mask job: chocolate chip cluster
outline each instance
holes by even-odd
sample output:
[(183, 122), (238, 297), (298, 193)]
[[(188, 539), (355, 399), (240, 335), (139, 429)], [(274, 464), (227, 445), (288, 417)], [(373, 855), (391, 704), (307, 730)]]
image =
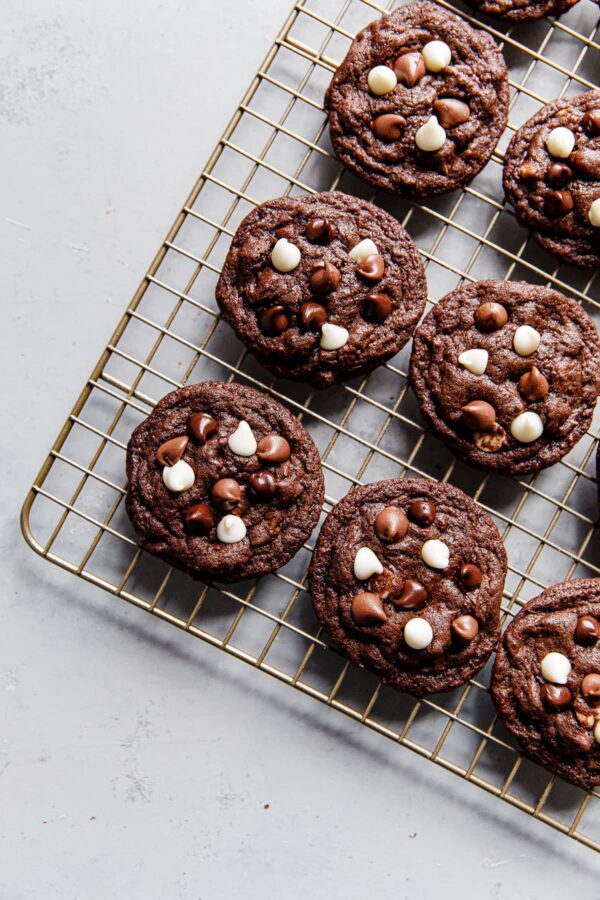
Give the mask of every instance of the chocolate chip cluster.
[[(375, 626), (387, 621), (388, 617), (384, 603), (390, 603), (399, 610), (419, 610), (426, 606), (430, 595), (424, 584), (413, 578), (404, 579), (399, 572), (383, 566), (375, 553), (367, 547), (362, 547), (355, 553), (354, 574), (358, 581), (369, 581), (370, 590), (358, 592), (352, 600), (351, 613), (354, 620), (359, 626)], [(394, 544), (400, 542), (408, 532), (411, 522), (419, 528), (428, 528), (434, 523), (437, 513), (436, 505), (429, 499), (421, 498), (411, 502), (407, 513), (395, 506), (384, 507), (376, 516), (373, 527), (377, 537), (385, 544)], [(435, 638), (429, 621), (420, 617), (413, 617), (404, 624), (403, 639), (408, 647), (414, 650), (425, 650)], [(449, 563), (449, 550), (441, 540), (431, 539), (424, 542), (421, 549), (421, 557), (424, 563), (431, 568), (440, 571), (447, 570)], [(469, 614), (462, 614), (453, 620), (450, 627), (453, 641), (459, 648), (474, 640), (479, 632), (479, 624), (476, 618)], [(457, 572), (457, 580), (464, 591), (468, 593), (478, 589), (482, 581), (482, 572), (475, 563), (461, 562)]]
[[(278, 481), (273, 471), (265, 468), (251, 474), (243, 482), (231, 477), (220, 478), (211, 485), (206, 501), (197, 502), (185, 509), (183, 516), (186, 529), (195, 535), (208, 535), (217, 524), (216, 538), (223, 543), (233, 543), (243, 539), (247, 533), (242, 518), (252, 503), (269, 503), (278, 493)], [(218, 421), (207, 412), (198, 412), (191, 415), (187, 423), (188, 435), (180, 435), (165, 442), (156, 450), (156, 462), (163, 467), (163, 480), (168, 490), (178, 493), (188, 489), (194, 484), (196, 476), (193, 467), (183, 459), (191, 439), (201, 447), (217, 435)], [(257, 441), (247, 421), (240, 421), (237, 428), (227, 439), (227, 451), (239, 457), (250, 457), (254, 455), (267, 467), (279, 466), (290, 458), (291, 452), (290, 443), (283, 437), (276, 434), (266, 434)], [(217, 522), (217, 516), (223, 517)]]
[[(338, 288), (343, 274), (336, 265), (325, 259), (317, 262), (309, 276), (308, 285), (312, 298), (300, 305), (297, 313), (289, 311), (282, 302), (272, 303), (257, 310), (258, 323), (264, 335), (276, 337), (283, 334), (291, 328), (296, 327), (301, 331), (320, 333), (320, 347), (325, 350), (337, 350), (346, 344), (349, 338), (349, 331), (341, 326), (329, 321), (327, 298)], [(268, 295), (272, 290), (276, 272), (287, 273), (293, 271), (299, 264), (302, 258), (299, 248), (284, 236), (287, 232), (287, 223), (283, 223), (276, 231), (277, 240), (271, 252), (271, 268), (264, 269), (259, 275), (258, 292)], [(355, 273), (358, 278), (370, 285), (375, 285), (383, 278), (385, 271), (385, 262), (374, 243), (368, 237), (349, 250), (348, 255), (356, 264)], [(392, 311), (393, 304), (390, 295), (381, 291), (372, 291), (365, 299), (363, 313), (365, 320), (381, 324)], [(306, 223), (304, 233), (309, 242), (323, 246), (329, 245), (337, 235), (334, 224), (326, 218), (314, 217)]]
[[(517, 387), (523, 402), (522, 411), (510, 422), (510, 432), (514, 439), (522, 443), (529, 443), (540, 437), (544, 429), (543, 421), (537, 412), (526, 410), (526, 405), (536, 403), (544, 399), (549, 393), (549, 384), (547, 378), (536, 365), (532, 366), (520, 376)], [(506, 443), (506, 430), (496, 419), (496, 410), (487, 400), (475, 399), (461, 407), (461, 423), (472, 436), (475, 444), (484, 452), (497, 452)], [(474, 313), (475, 324), (482, 333), (491, 333), (504, 328), (508, 321), (508, 313), (505, 307), (497, 302), (483, 302)], [(531, 356), (538, 348), (541, 338), (538, 332), (529, 325), (520, 325), (513, 335), (513, 349), (521, 357)], [(488, 352), (480, 348), (470, 348), (458, 356), (459, 364), (476, 376), (484, 375), (488, 364)]]
[[(577, 188), (572, 184), (577, 180), (588, 184), (600, 181), (600, 133), (600, 109), (586, 111), (581, 120), (581, 133), (586, 136), (582, 145), (578, 146), (578, 135), (570, 128), (560, 125), (551, 130), (544, 141), (548, 159), (544, 168), (540, 161), (538, 152), (535, 158), (530, 155), (520, 167), (519, 176), (526, 188), (536, 191), (541, 178), (549, 190), (543, 196), (543, 212), (549, 218), (554, 220), (563, 218), (573, 211), (575, 205), (574, 192)], [(600, 204), (600, 197), (589, 200), (588, 221), (594, 227), (600, 226), (600, 213), (596, 214), (596, 204)]]
[[(415, 88), (425, 76), (438, 75), (442, 76), (451, 62), (452, 54), (449, 46), (444, 41), (434, 40), (427, 43), (420, 49), (405, 49), (392, 65), (379, 65), (370, 70), (367, 81), (370, 92), (376, 96), (388, 95), (402, 84), (403, 90)], [(435, 100), (432, 105), (432, 113), (424, 124), (415, 132), (415, 145), (427, 155), (439, 151), (445, 144), (448, 132), (468, 121), (471, 115), (470, 107), (465, 101), (455, 97), (444, 96)], [(378, 139), (386, 143), (401, 140), (407, 125), (407, 119), (397, 113), (384, 113), (372, 119), (371, 128)]]
[[(540, 698), (545, 708), (551, 712), (564, 712), (571, 709), (580, 725), (593, 732), (595, 742), (600, 744), (600, 671), (588, 671), (576, 685), (571, 678), (572, 668), (570, 660), (560, 651), (549, 651), (540, 662)], [(586, 648), (590, 648), (597, 644), (600, 638), (600, 621), (590, 614), (577, 618), (574, 634), (575, 643)], [(594, 745), (590, 739), (589, 749)]]

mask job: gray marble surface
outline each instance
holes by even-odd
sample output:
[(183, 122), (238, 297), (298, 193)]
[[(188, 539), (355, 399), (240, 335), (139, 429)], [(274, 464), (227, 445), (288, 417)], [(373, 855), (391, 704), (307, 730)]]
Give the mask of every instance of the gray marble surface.
[(598, 897), (598, 866), (594, 854), (327, 709), (39, 560), (25, 547), (18, 530), (18, 513), (24, 494), (87, 374), (289, 7), (288, 0), (250, 0), (234, 4), (195, 0), (147, 3), (2, 0), (0, 98), (3, 277), (3, 478), (0, 657), (1, 738), (0, 751), (0, 897), (4, 900), (103, 900), (107, 898), (206, 900), (270, 897), (521, 898)]

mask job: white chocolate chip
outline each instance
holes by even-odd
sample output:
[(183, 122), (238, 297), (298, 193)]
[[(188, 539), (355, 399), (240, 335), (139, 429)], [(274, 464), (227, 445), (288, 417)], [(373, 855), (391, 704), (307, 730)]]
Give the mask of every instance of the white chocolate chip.
[(438, 539), (431, 539), (425, 541), (421, 549), (421, 556), (424, 562), (429, 566), (436, 569), (445, 569), (449, 563), (449, 548), (445, 543)]
[(536, 351), (540, 343), (541, 337), (538, 331), (529, 325), (522, 325), (517, 328), (514, 334), (513, 342), (513, 346), (516, 353), (523, 357), (529, 356)]
[(301, 255), (299, 248), (295, 245), (291, 243), (285, 238), (278, 239), (271, 252), (271, 261), (274, 268), (283, 273), (289, 272), (296, 268), (300, 261)]
[(437, 73), (450, 64), (451, 60), (451, 52), (450, 48), (445, 42), (438, 40), (429, 41), (423, 48), (422, 53), (426, 68), (430, 72)]
[(349, 333), (347, 329), (341, 326), (336, 325), (332, 323), (324, 323), (321, 329), (320, 347), (326, 350), (337, 350), (344, 346), (348, 341), (349, 337)]
[(513, 437), (521, 443), (529, 443), (534, 441), (540, 437), (544, 430), (544, 425), (542, 420), (538, 414), (532, 411), (525, 411), (514, 418), (510, 425), (510, 430)]
[(246, 457), (252, 456), (256, 452), (257, 444), (255, 437), (249, 425), (245, 420), (241, 420), (238, 425), (237, 429), (229, 436), (228, 441), (229, 449), (235, 454), (239, 456)]
[(426, 620), (419, 617), (415, 617), (406, 623), (403, 634), (406, 644), (413, 649), (418, 650), (424, 649), (430, 645), (433, 639), (433, 632), (430, 623)]
[(177, 493), (187, 490), (195, 483), (195, 473), (192, 467), (184, 460), (180, 460), (172, 466), (167, 466), (162, 470), (163, 481), (168, 490)]
[(243, 521), (240, 517), (233, 514), (226, 514), (219, 522), (217, 528), (217, 537), (220, 542), (228, 544), (237, 543), (244, 539), (246, 535), (246, 527)]
[(546, 147), (551, 156), (558, 158), (565, 158), (569, 156), (573, 149), (575, 144), (575, 136), (569, 129), (563, 126), (558, 126), (551, 131), (546, 139)]
[(596, 724), (594, 728), (594, 733), (593, 731), (595, 741), (596, 743), (600, 744), (600, 719)]
[(588, 214), (588, 218), (592, 226), (595, 227), (600, 228), (600, 196), (592, 202)]
[(373, 551), (367, 547), (361, 547), (356, 554), (354, 562), (354, 574), (357, 579), (363, 581), (369, 579), (374, 574), (381, 574), (383, 571), (383, 566)]
[(350, 258), (358, 262), (363, 262), (361, 261), (370, 255), (378, 254), (378, 250), (374, 242), (371, 239), (367, 238), (362, 240), (351, 249), (348, 254)]
[(367, 81), (369, 89), (375, 96), (382, 96), (392, 91), (397, 86), (397, 77), (393, 69), (384, 65), (379, 65), (370, 70), (368, 74)]
[(433, 152), (439, 150), (444, 145), (446, 138), (446, 132), (439, 123), (436, 116), (431, 116), (426, 123), (419, 128), (415, 135), (415, 142), (418, 148), (426, 152)]
[(476, 348), (467, 350), (460, 354), (457, 361), (466, 369), (470, 372), (477, 375), (482, 375), (486, 370), (488, 362), (488, 351), (480, 348)]
[(571, 671), (571, 664), (568, 658), (560, 652), (552, 651), (545, 655), (541, 662), (540, 670), (543, 678), (547, 681), (556, 684), (562, 685), (566, 684), (569, 675)]

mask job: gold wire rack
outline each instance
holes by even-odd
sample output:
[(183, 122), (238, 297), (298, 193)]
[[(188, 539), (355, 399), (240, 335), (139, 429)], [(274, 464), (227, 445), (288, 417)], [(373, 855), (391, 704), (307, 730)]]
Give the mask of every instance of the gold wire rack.
[(81, 393), (28, 494), (22, 512), (22, 530), (30, 546), (49, 561), (330, 706), (593, 849), (600, 850), (600, 790), (584, 792), (554, 777), (521, 756), (496, 718), (488, 692), (489, 666), (464, 688), (416, 701), (382, 686), (372, 674), (353, 667), (327, 645), (318, 628), (306, 589), (306, 572), (315, 535), (288, 565), (274, 575), (228, 587), (197, 583), (139, 550), (124, 511), (124, 453), (131, 430), (166, 392), (190, 381), (237, 378), (263, 389), (288, 405), (309, 429), (320, 449), (327, 486), (323, 514), (354, 485), (386, 477), (412, 474), (452, 482), (467, 491), (493, 516), (504, 538), (510, 562), (502, 609), (504, 620), (547, 585), (563, 579), (600, 576), (600, 556), (594, 530), (597, 511), (593, 468), (598, 422), (561, 463), (534, 477), (517, 479), (486, 475), (462, 465), (426, 431), (407, 383), (408, 348), (366, 378), (320, 393), (301, 385), (274, 381), (245, 351), (219, 316), (213, 292), (229, 242), (239, 222), (255, 204), (276, 196), (336, 188), (371, 199), (393, 212), (409, 231), (423, 254), (431, 303), (463, 281), (486, 277), (521, 279), (554, 285), (580, 300), (594, 317), (600, 310), (600, 285), (595, 273), (559, 266), (532, 242), (503, 203), (501, 181), (502, 152), (513, 131), (547, 99), (580, 93), (597, 85), (600, 60), (598, 6), (583, 0), (559, 21), (549, 19), (515, 28), (474, 19), (462, 8), (441, 2), (491, 33), (502, 46), (511, 74), (511, 109), (508, 130), (487, 168), (463, 191), (417, 204), (373, 193), (341, 167), (330, 151), (322, 102), (324, 90), (358, 28), (399, 4), (360, 0), (299, 0), (292, 10), (151, 265)]

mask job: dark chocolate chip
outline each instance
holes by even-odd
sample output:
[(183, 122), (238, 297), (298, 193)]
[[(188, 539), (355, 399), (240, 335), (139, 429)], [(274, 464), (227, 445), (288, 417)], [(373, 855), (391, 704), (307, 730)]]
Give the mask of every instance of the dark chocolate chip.
[(325, 218), (313, 218), (306, 224), (305, 232), (308, 239), (313, 242), (325, 245), (330, 243), (333, 239), (335, 235), (335, 227)]
[(546, 173), (546, 180), (549, 185), (558, 188), (563, 187), (572, 179), (572, 170), (565, 163), (559, 162), (552, 162)]
[(291, 454), (291, 449), (287, 440), (279, 435), (273, 434), (265, 436), (258, 441), (257, 448), (257, 456), (262, 461), (273, 465), (277, 465), (288, 460)]
[(575, 639), (579, 644), (586, 645), (595, 643), (600, 637), (600, 623), (594, 616), (585, 615), (577, 619), (575, 634)]
[(394, 64), (394, 71), (399, 83), (412, 87), (426, 74), (426, 68), (422, 54), (418, 51), (412, 51), (399, 57)]
[(474, 314), (475, 323), (480, 330), (484, 332), (492, 332), (498, 330), (504, 326), (508, 320), (508, 314), (506, 308), (497, 302), (485, 302), (478, 307)]
[(462, 422), (467, 429), (476, 432), (490, 432), (494, 426), (496, 414), (494, 409), (488, 402), (481, 400), (475, 400), (463, 406), (461, 410), (462, 416)]
[(568, 191), (562, 190), (549, 192), (545, 199), (544, 208), (546, 215), (552, 218), (561, 218), (568, 214), (573, 209), (574, 203), (572, 195)]
[(419, 525), (423, 527), (430, 526), (436, 518), (436, 508), (434, 503), (426, 499), (417, 499), (411, 503), (409, 512), (412, 519)]
[(200, 443), (204, 443), (216, 432), (218, 425), (217, 420), (209, 414), (204, 412), (200, 412), (192, 415), (188, 421), (188, 429), (194, 438)]
[(361, 625), (371, 625), (386, 621), (387, 617), (385, 613), (381, 599), (377, 594), (369, 592), (363, 592), (356, 595), (353, 599), (351, 609), (354, 620)]
[(582, 119), (582, 125), (585, 131), (589, 136), (594, 137), (600, 136), (600, 109), (587, 111)]
[(339, 283), (341, 278), (341, 274), (337, 268), (331, 263), (327, 261), (319, 261), (316, 265), (310, 277), (309, 285), (312, 292), (320, 294), (325, 294), (335, 290)]
[(543, 702), (546, 707), (553, 711), (562, 711), (568, 708), (572, 701), (572, 694), (569, 688), (565, 686), (546, 683), (541, 686), (540, 693)]
[(535, 402), (543, 399), (549, 394), (549, 387), (547, 379), (537, 367), (533, 366), (531, 370), (523, 374), (520, 378), (518, 384), (518, 390), (524, 400), (529, 403)]
[(260, 315), (260, 324), (263, 331), (268, 335), (275, 336), (280, 334), (289, 328), (289, 319), (284, 307), (280, 303), (262, 311)]
[(460, 569), (460, 577), (462, 585), (468, 590), (474, 590), (480, 586), (482, 579), (482, 574), (480, 569), (477, 565), (470, 563), (462, 565)]
[(367, 297), (365, 303), (365, 317), (369, 320), (373, 321), (377, 323), (382, 323), (388, 316), (392, 309), (392, 301), (388, 294), (381, 292), (372, 292)]
[(186, 527), (191, 531), (200, 534), (207, 534), (214, 525), (214, 515), (208, 504), (201, 502), (193, 505), (186, 510), (184, 517)]
[(409, 523), (407, 518), (403, 511), (396, 507), (388, 506), (380, 511), (375, 520), (374, 526), (375, 532), (380, 539), (387, 542), (395, 542), (401, 539), (406, 535)]
[(380, 140), (387, 142), (391, 142), (399, 139), (402, 135), (406, 126), (406, 121), (402, 116), (395, 114), (384, 114), (377, 117), (372, 121), (371, 126), (374, 133)]
[(231, 512), (238, 507), (241, 499), (241, 489), (239, 484), (235, 479), (229, 478), (224, 478), (217, 481), (211, 488), (211, 499), (216, 508), (221, 512)]
[(300, 322), (305, 329), (312, 331), (319, 331), (321, 327), (327, 319), (327, 312), (325, 308), (322, 304), (311, 301), (302, 304), (299, 311)]
[(402, 593), (399, 597), (393, 599), (394, 605), (401, 608), (412, 610), (422, 608), (428, 600), (428, 593), (425, 587), (418, 581), (414, 579), (407, 579), (404, 581)]
[(249, 487), (252, 494), (258, 499), (263, 501), (271, 498), (275, 495), (277, 487), (275, 477), (269, 472), (261, 471), (251, 475), (249, 481)]
[(600, 674), (594, 673), (590, 673), (583, 677), (581, 685), (581, 692), (584, 698), (589, 701), (600, 701)]
[(383, 258), (378, 254), (370, 254), (361, 261), (357, 268), (357, 273), (365, 280), (369, 282), (376, 282), (382, 279), (385, 269), (385, 264)]
[(467, 121), (470, 117), (470, 109), (468, 105), (462, 101), (454, 98), (444, 98), (436, 100), (433, 104), (433, 109), (441, 126), (446, 129), (452, 128)]

